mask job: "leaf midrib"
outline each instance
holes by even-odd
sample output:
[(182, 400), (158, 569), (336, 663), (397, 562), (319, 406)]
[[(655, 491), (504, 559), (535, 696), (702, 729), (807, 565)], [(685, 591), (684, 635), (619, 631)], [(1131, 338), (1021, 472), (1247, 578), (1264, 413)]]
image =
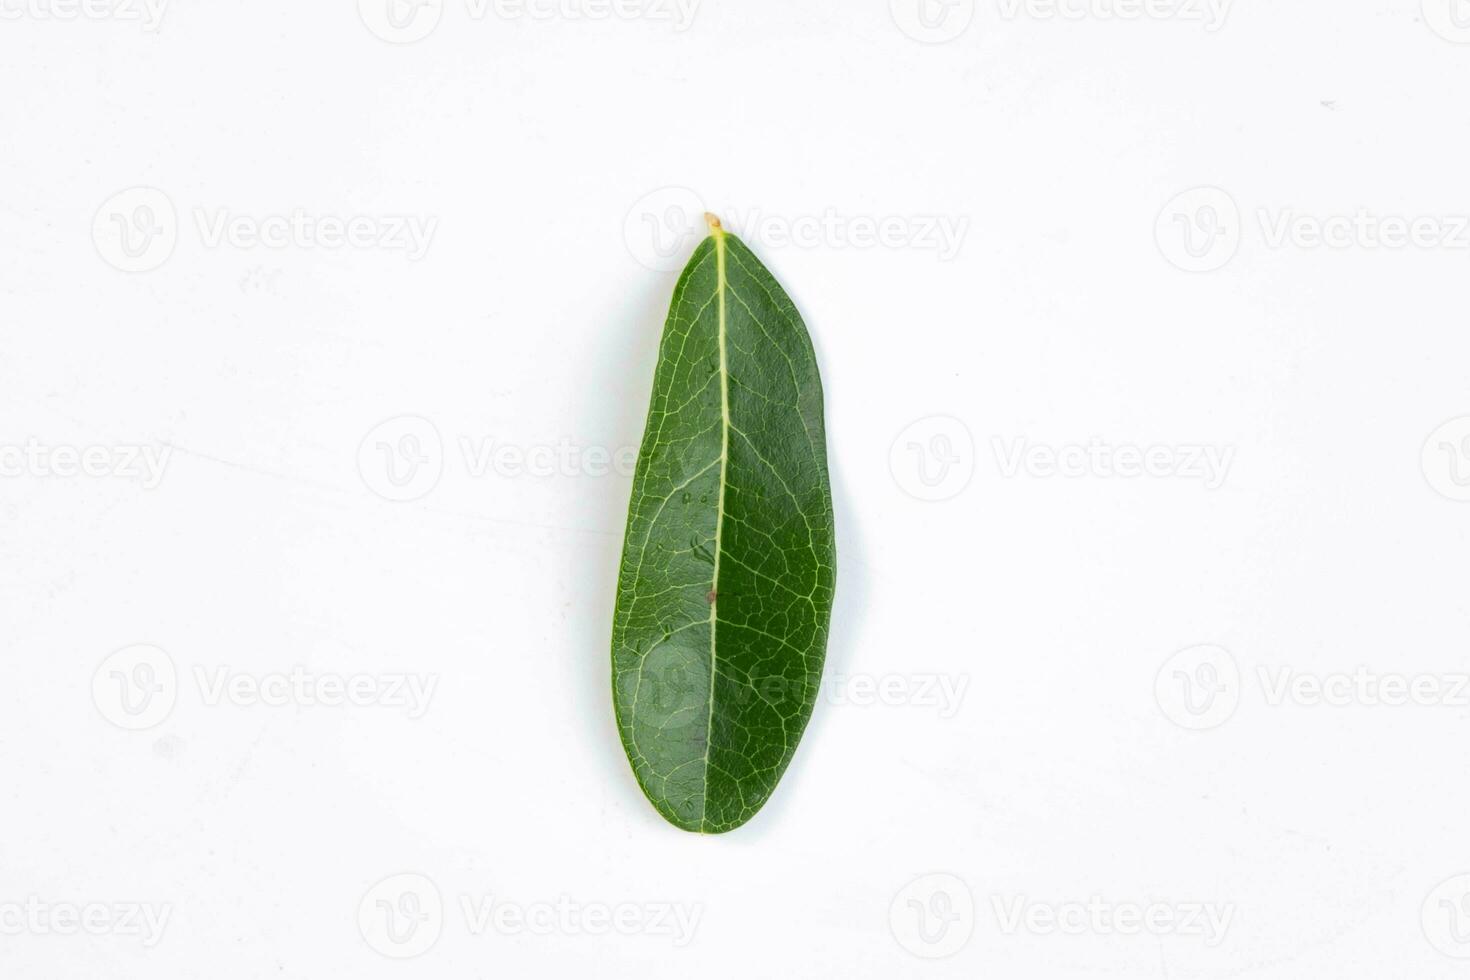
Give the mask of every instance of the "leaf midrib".
[(715, 245), (718, 309), (718, 339), (721, 394), (721, 434), (720, 479), (718, 492), (712, 579), (709, 594), (710, 616), (709, 626), (710, 638), (709, 687), (707, 706), (708, 717), (703, 772), (703, 796), (700, 821), (701, 833), (708, 830), (708, 815), (710, 764), (715, 708), (715, 690), (717, 655), (716, 639), (719, 579), (729, 452), (729, 437), (731, 426), (729, 399), (729, 375), (727, 359), (727, 287), (725, 234), (718, 220), (707, 215)]

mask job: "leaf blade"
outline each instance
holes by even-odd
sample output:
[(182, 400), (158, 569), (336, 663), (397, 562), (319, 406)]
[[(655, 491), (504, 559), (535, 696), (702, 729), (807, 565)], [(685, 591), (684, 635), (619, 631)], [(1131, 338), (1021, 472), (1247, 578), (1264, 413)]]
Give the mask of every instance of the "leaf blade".
[(646, 431), (635, 475), (612, 634), (614, 699), (622, 741), (643, 792), (666, 819), (685, 830), (718, 834), (742, 825), (764, 805), (785, 770), (814, 707), (824, 658), (835, 577), (835, 551), (820, 379), (807, 328), (782, 288), (744, 244), (712, 222), (712, 234), (696, 249), (679, 281), (664, 332)]

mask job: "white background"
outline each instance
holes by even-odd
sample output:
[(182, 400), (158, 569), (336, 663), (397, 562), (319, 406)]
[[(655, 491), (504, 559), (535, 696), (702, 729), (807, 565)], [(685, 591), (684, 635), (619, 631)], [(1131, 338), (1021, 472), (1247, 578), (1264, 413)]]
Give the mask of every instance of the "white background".
[[(703, 0), (690, 21), (607, 18), (406, 6), (396, 35), (379, 4), (174, 1), (151, 31), (127, 6), (69, 20), (42, 0), (4, 0), (0, 32), (0, 590), (0, 976), (22, 978), (621, 977), (1456, 978), (1470, 970), (1467, 701), (1466, 481), (1470, 416), (1466, 194), (1470, 5), (1438, 1), (1237, 3), (1221, 22), (1160, 0), (1137, 18), (1073, 0), (1070, 19), (1006, 0), (933, 6), (926, 29), (906, 0)], [(694, 247), (673, 233), (702, 206), (723, 214), (787, 285), (807, 318), (824, 371), (840, 555), (827, 691), (777, 796), (749, 825), (723, 838), (687, 836), (664, 823), (638, 793), (611, 720), (608, 637), (629, 480), (594, 461), (639, 441), (660, 329), (676, 273), (648, 268)], [(636, 935), (598, 934), (567, 919), (534, 931), (467, 922), (461, 902), (534, 912), (539, 903), (698, 913), (687, 943), (646, 917)], [(426, 250), (338, 245), (305, 231), (257, 245), (248, 230), (296, 212), (311, 220), (432, 223)], [(264, 685), (294, 670), (316, 683), (365, 682), (377, 703), (322, 706), (306, 694), (214, 696), (219, 678)], [(56, 910), (130, 903), (169, 915), (161, 936), (116, 922), (71, 935)], [(1364, 668), (1419, 684), (1431, 704), (1397, 704), (1332, 679)], [(1160, 450), (1152, 474), (1128, 476), (1072, 448)], [(1152, 932), (1069, 912), (1076, 903), (1161, 911)], [(387, 702), (403, 674), (435, 683), (425, 711)], [(407, 890), (426, 905), (416, 933), (383, 931)], [(580, 461), (532, 476), (514, 460), (561, 446)], [(940, 255), (923, 229), (937, 220), (965, 226), (957, 254)], [(1202, 480), (1188, 460), (1207, 448), (1230, 457), (1222, 480)], [(1310, 229), (1362, 213), (1334, 248), (1314, 243)], [(1380, 232), (1419, 217), (1421, 242), (1385, 248)], [(1191, 906), (1229, 915), (1223, 936), (1186, 924)], [(126, 464), (131, 447), (167, 458), (159, 481)], [(884, 221), (888, 244), (853, 244)], [(65, 475), (90, 446), (94, 473)]]

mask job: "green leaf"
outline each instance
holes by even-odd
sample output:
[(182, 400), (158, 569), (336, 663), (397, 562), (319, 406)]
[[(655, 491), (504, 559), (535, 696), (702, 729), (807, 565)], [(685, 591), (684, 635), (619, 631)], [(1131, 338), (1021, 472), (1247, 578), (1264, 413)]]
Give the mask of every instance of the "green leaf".
[(833, 512), (827, 467), (821, 384), (810, 337), (790, 298), (749, 249), (710, 215), (711, 235), (699, 245), (678, 283), (662, 340), (648, 422), (636, 470), (617, 595), (612, 646), (614, 699), (621, 738), (639, 783), (654, 807), (676, 827), (702, 833), (723, 833), (744, 824), (764, 805), (789, 764), (816, 702), (827, 641), (835, 575)]

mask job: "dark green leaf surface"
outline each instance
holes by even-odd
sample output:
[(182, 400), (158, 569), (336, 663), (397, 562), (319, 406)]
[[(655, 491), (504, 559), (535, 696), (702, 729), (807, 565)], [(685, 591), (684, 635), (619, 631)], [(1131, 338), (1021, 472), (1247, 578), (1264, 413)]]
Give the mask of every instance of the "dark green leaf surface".
[(649, 416), (635, 477), (617, 596), (612, 645), (614, 698), (620, 734), (640, 785), (659, 813), (684, 830), (719, 834), (744, 824), (765, 804), (790, 761), (817, 699), (828, 633), (835, 572), (833, 515), (826, 457), (821, 385), (809, 335), (790, 298), (748, 248), (711, 218), (712, 235), (698, 247), (679, 281), (662, 340)]

